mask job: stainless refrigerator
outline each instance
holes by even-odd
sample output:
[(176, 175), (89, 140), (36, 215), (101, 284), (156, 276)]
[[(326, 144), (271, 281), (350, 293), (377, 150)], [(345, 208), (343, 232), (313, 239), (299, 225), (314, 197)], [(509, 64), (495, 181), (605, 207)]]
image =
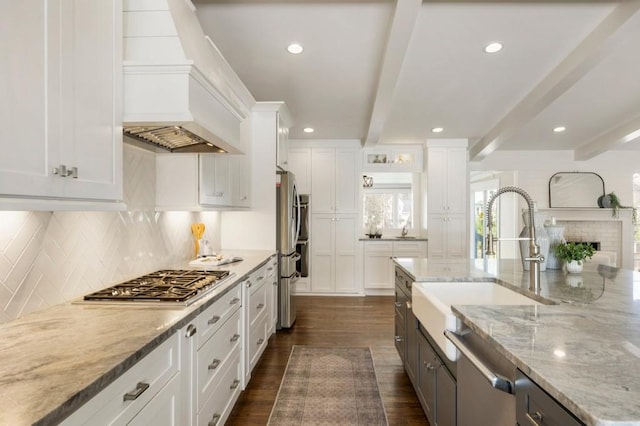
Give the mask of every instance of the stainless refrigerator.
[(301, 256), (295, 251), (300, 231), (301, 220), (300, 202), (295, 183), (295, 176), (292, 172), (278, 171), (276, 185), (277, 224), (276, 228), (277, 236), (277, 248), (280, 256), (279, 293), (278, 307), (279, 309), (278, 328), (290, 328), (296, 320), (296, 304), (293, 296), (295, 283), (300, 277), (300, 272), (296, 268), (296, 264)]

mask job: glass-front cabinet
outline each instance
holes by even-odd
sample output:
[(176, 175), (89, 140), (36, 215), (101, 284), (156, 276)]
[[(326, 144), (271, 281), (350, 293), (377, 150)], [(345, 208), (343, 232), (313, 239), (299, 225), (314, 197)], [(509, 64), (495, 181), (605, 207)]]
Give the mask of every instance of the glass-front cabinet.
[(421, 172), (423, 162), (422, 145), (391, 145), (381, 146), (383, 145), (372, 148), (367, 148), (363, 150), (363, 170), (368, 171), (408, 171)]

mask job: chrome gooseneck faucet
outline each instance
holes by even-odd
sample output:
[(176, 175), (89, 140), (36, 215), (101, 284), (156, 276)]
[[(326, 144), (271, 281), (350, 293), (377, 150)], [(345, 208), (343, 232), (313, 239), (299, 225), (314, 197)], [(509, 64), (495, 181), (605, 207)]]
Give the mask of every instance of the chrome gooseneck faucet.
[(517, 187), (507, 186), (508, 187), (499, 188), (495, 194), (490, 198), (487, 204), (486, 214), (487, 226), (487, 234), (486, 238), (487, 244), (486, 255), (495, 255), (493, 248), (492, 221), (492, 207), (495, 200), (501, 195), (508, 192), (519, 194), (526, 200), (528, 206), (529, 222), (528, 227), (529, 239), (529, 256), (523, 260), (530, 262), (530, 275), (529, 290), (536, 294), (540, 294), (540, 263), (544, 262), (544, 257), (540, 255), (540, 247), (536, 242), (534, 216), (534, 203), (527, 192)]

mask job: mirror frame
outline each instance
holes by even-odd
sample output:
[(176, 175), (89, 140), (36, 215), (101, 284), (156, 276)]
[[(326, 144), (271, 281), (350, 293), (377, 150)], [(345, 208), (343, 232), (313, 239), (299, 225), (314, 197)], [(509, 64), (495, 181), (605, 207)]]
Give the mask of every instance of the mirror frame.
[(605, 190), (604, 181), (601, 176), (596, 173), (592, 172), (582, 172), (574, 171), (572, 172), (558, 172), (552, 175), (549, 181), (549, 207), (552, 208), (599, 208), (598, 203), (597, 197), (593, 201), (592, 205), (572, 205), (554, 206), (552, 200), (553, 200), (552, 185), (553, 180), (559, 175), (576, 175), (580, 174), (591, 175), (595, 176), (600, 182), (602, 186), (602, 190), (600, 195), (605, 196)]

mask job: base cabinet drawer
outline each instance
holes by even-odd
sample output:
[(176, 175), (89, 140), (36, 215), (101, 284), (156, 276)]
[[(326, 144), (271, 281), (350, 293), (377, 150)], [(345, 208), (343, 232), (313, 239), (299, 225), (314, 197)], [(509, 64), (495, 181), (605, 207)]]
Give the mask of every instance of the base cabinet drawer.
[(201, 409), (219, 380), (221, 375), (227, 368), (230, 362), (234, 362), (234, 357), (240, 352), (241, 338), (241, 320), (240, 311), (236, 311), (234, 315), (225, 322), (215, 335), (200, 348), (197, 353), (197, 403), (198, 409)]
[(175, 334), (122, 375), (64, 421), (62, 425), (113, 425), (126, 424), (134, 418), (167, 384), (179, 372), (179, 336)]
[(241, 390), (241, 362), (240, 352), (238, 351), (229, 364), (217, 383), (210, 397), (197, 415), (197, 426), (211, 426), (224, 425), (229, 414), (240, 394)]
[(515, 386), (516, 404), (516, 419), (519, 426), (578, 426), (584, 424), (563, 407), (560, 403), (547, 393), (521, 371), (517, 369)]
[(252, 371), (268, 343), (267, 332), (267, 323), (268, 315), (263, 315), (253, 327), (252, 325), (249, 341), (249, 360), (250, 368)]
[(202, 346), (226, 321), (235, 311), (239, 310), (241, 303), (241, 286), (237, 286), (223, 296), (217, 301), (199, 315), (197, 321), (198, 337), (198, 347)]
[(182, 424), (180, 403), (181, 381), (182, 377), (180, 373), (174, 376), (169, 382), (134, 418), (128, 425), (135, 426), (145, 426), (149, 425), (158, 426), (179, 426)]

